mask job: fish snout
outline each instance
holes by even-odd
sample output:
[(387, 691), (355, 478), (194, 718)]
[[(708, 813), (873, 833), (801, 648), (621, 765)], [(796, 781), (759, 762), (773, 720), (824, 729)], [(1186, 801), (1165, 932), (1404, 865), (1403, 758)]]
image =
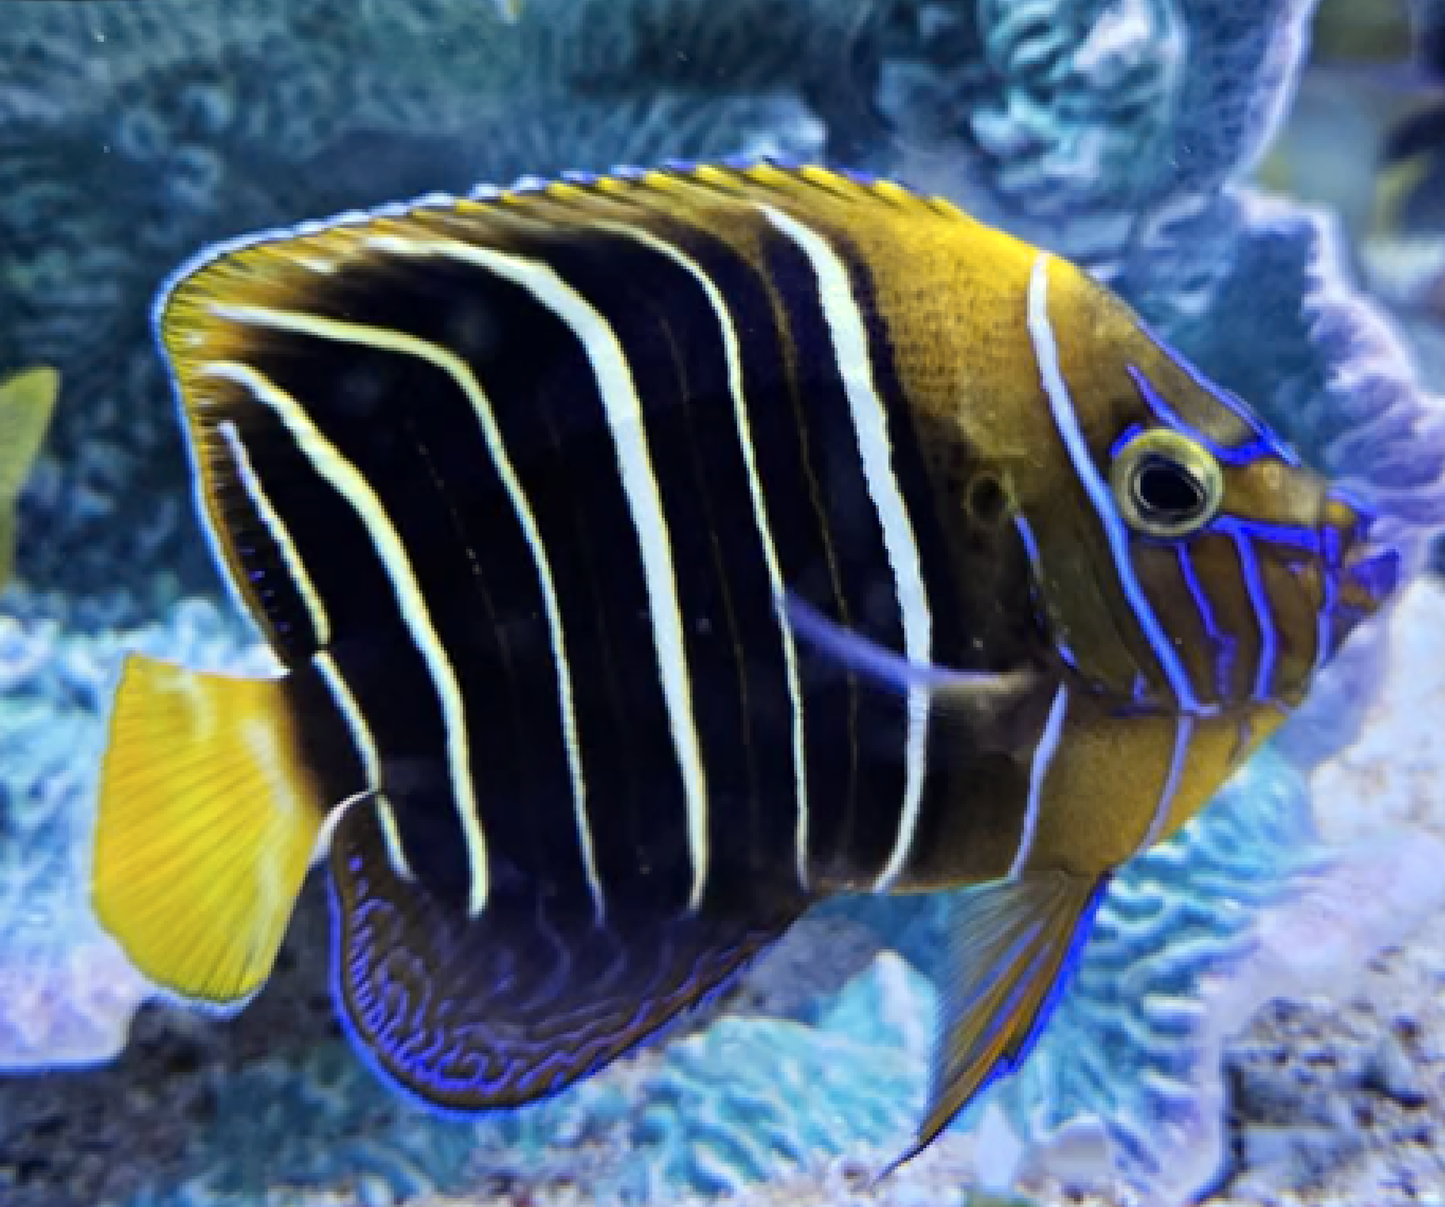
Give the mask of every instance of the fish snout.
[(1339, 602), (1341, 606), (1357, 610), (1365, 616), (1375, 613), (1394, 595), (1400, 583), (1401, 573), (1401, 560), (1399, 551), (1389, 547), (1375, 545), (1359, 549), (1347, 557), (1341, 568)]
[(1326, 503), (1327, 524), (1343, 537), (1336, 546), (1338, 561), (1328, 569), (1337, 582), (1331, 607), (1332, 655), (1359, 624), (1379, 611), (1398, 589), (1402, 575), (1401, 553), (1386, 540), (1377, 512), (1353, 496), (1332, 492)]

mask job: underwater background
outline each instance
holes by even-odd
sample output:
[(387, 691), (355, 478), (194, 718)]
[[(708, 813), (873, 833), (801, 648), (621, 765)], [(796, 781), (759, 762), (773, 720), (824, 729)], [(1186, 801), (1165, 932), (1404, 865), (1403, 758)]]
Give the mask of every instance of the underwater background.
[[(17, 571), (0, 602), (0, 1207), (385, 1204), (754, 1203), (1445, 1203), (1445, 555), (1432, 541), (1445, 518), (1445, 8), (1434, 0), (1068, 0), (412, 0), (0, 1), (0, 373), (45, 363), (63, 382), (44, 450), (19, 502)], [(1389, 616), (1357, 635), (1289, 725), (1179, 837), (1129, 866), (1111, 888), (1079, 974), (1026, 1066), (971, 1107), (942, 1142), (874, 1189), (868, 1175), (906, 1139), (924, 1099), (945, 902), (855, 899), (816, 909), (730, 994), (675, 1035), (542, 1105), (468, 1122), (437, 1118), (389, 1092), (362, 1070), (333, 1020), (326, 981), (326, 910), (315, 884), (304, 899), (271, 986), (235, 1019), (201, 1016), (160, 1001), (91, 918), (84, 888), (104, 721), (121, 654), (134, 649), (207, 669), (263, 672), (272, 662), (226, 598), (197, 525), (170, 393), (148, 329), (151, 297), (177, 263), (217, 239), (356, 207), (532, 175), (738, 154), (773, 154), (861, 169), (946, 195), (974, 214), (1090, 267), (1214, 378), (1250, 400), (1313, 463), (1366, 489), (1392, 519), (1416, 577)]]

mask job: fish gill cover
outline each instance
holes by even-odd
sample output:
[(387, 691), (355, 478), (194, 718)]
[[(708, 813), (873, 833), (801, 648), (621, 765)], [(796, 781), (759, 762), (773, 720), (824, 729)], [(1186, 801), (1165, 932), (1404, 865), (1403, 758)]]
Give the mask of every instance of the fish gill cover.
[[(1273, 137), (1301, 63), (1309, 2), (1209, 0), (530, 0), (515, 25), (470, 0), (199, 4), (26, 5), (6, 14), (0, 87), (0, 366), (54, 363), (65, 381), (48, 449), (23, 503), (21, 559), (0, 636), (0, 978), (26, 991), (0, 994), (0, 1064), (12, 1070), (115, 1063), (74, 1077), (0, 1082), (6, 1203), (196, 1203), (259, 1195), (278, 1183), (387, 1201), (463, 1186), (580, 1185), (624, 1202), (739, 1190), (793, 1167), (842, 1193), (837, 1155), (889, 1155), (919, 1107), (932, 988), (909, 962), (865, 955), (876, 940), (927, 966), (938, 904), (870, 901), (831, 907), (761, 968), (728, 1015), (535, 1109), (467, 1125), (431, 1119), (374, 1086), (316, 1017), (306, 968), (325, 960), (315, 913), (304, 909), (289, 946), (294, 971), (229, 1029), (146, 1010), (121, 1049), (146, 991), (87, 914), (82, 886), (105, 701), (123, 648), (235, 671), (265, 660), (229, 608), (198, 538), (167, 389), (145, 323), (154, 288), (181, 259), (216, 238), (427, 191), (621, 163), (766, 152), (822, 159), (946, 193), (977, 214), (1090, 266), (1216, 379), (1251, 399), (1305, 454), (1380, 502), (1418, 566), (1428, 532), (1445, 524), (1445, 424), (1384, 317), (1351, 287), (1340, 238), (1329, 215), (1258, 195), (1242, 182)], [(1124, 1182), (1162, 1202), (1181, 1202), (1217, 1177), (1223, 1161), (1222, 1043), (1275, 991), (1329, 976), (1292, 967), (1282, 948), (1312, 907), (1347, 888), (1362, 915), (1331, 968), (1346, 970), (1399, 931), (1376, 859), (1322, 845), (1305, 775), (1354, 736), (1382, 675), (1388, 642), (1379, 633), (1332, 668), (1308, 709), (1185, 833), (1117, 878), (1075, 984), (1027, 1068), (959, 1121), (982, 1135), (927, 1159), (921, 1177)], [(75, 1129), (96, 1125), (100, 1097), (106, 1142), (136, 1159), (85, 1160)], [(769, 996), (778, 963), (815, 968), (804, 993)]]

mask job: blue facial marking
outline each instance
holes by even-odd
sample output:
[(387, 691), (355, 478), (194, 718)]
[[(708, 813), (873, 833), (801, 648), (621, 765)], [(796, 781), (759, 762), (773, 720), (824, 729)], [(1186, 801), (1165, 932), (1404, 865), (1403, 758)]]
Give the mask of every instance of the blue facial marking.
[(1146, 324), (1140, 321), (1140, 326), (1148, 338), (1183, 372), (1198, 386), (1229, 411), (1254, 433), (1257, 442), (1275, 456), (1296, 469), (1302, 464), (1296, 454), (1271, 434), (1241, 399), (1212, 382)]
[(1243, 534), (1235, 533), (1233, 537), (1248, 595), (1258, 625), (1260, 637), (1260, 655), (1256, 672), (1254, 694), (1256, 700), (1263, 702), (1271, 699), (1270, 691), (1278, 649), (1278, 638), (1256, 555), (1251, 542)]
[(1198, 714), (1210, 711), (1197, 698), (1178, 653), (1153, 608), (1135, 569), (1130, 535), (1114, 501), (1110, 487), (1095, 463), (1058, 360), (1058, 349), (1047, 314), (1047, 258), (1041, 253), (1032, 270), (1028, 295), (1027, 320), (1046, 395), (1058, 431), (1077, 476), (1090, 501), (1107, 542), (1120, 587), (1141, 630), (1181, 710)]
[(1326, 570), (1320, 577), (1323, 587), (1322, 599), (1317, 615), (1316, 638), (1316, 654), (1314, 662), (1314, 671), (1320, 670), (1332, 652), (1334, 616), (1337, 604), (1338, 587), (1337, 574), (1333, 568), (1335, 563), (1329, 562)]
[(1190, 550), (1187, 545), (1178, 545), (1177, 554), (1181, 572), (1207, 635), (1215, 651), (1214, 664), (1216, 693), (1220, 701), (1227, 699), (1238, 642), (1234, 637), (1220, 629), (1211, 605), (1196, 572)]
[[(1025, 517), (1017, 514), (1014, 520), (1015, 527), (1025, 548), (1026, 555), (1030, 563), (1034, 585), (1035, 607), (1043, 621), (1041, 602), (1038, 597), (1041, 581), (1042, 562), (1036, 538)], [(1079, 671), (1077, 659), (1071, 648), (1060, 637), (1055, 636), (1055, 644), (1060, 657), (1071, 670)]]
[(1120, 434), (1110, 446), (1109, 455), (1111, 461), (1117, 458), (1119, 454), (1133, 439), (1145, 430), (1140, 424), (1129, 424)]
[(1222, 515), (1211, 521), (1206, 530), (1246, 539), (1316, 556), (1325, 556), (1320, 531), (1303, 525), (1280, 524), (1228, 515)]
[(1234, 467), (1245, 466), (1267, 457), (1281, 456), (1275, 444), (1260, 434), (1251, 443), (1241, 446), (1225, 446), (1218, 443), (1184, 418), (1166, 402), (1140, 370), (1130, 365), (1128, 371), (1145, 403), (1161, 424), (1191, 438), (1204, 447), (1223, 465)]

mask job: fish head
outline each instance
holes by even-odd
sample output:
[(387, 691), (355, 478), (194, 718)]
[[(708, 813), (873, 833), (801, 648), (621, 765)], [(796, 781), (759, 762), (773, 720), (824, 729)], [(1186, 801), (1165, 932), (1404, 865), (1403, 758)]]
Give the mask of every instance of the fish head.
[(1052, 444), (1049, 457), (1038, 459), (1036, 479), (1018, 491), (1020, 531), (1030, 549), (1042, 615), (1061, 660), (1094, 692), (1136, 711), (1207, 715), (1296, 707), (1319, 671), (1356, 627), (1391, 598), (1400, 577), (1400, 555), (1381, 539), (1379, 519), (1366, 504), (1307, 465), (1245, 402), (1213, 382), (1150, 331), (1124, 303), (1064, 261), (1040, 257), (1031, 282), (1029, 320)]

